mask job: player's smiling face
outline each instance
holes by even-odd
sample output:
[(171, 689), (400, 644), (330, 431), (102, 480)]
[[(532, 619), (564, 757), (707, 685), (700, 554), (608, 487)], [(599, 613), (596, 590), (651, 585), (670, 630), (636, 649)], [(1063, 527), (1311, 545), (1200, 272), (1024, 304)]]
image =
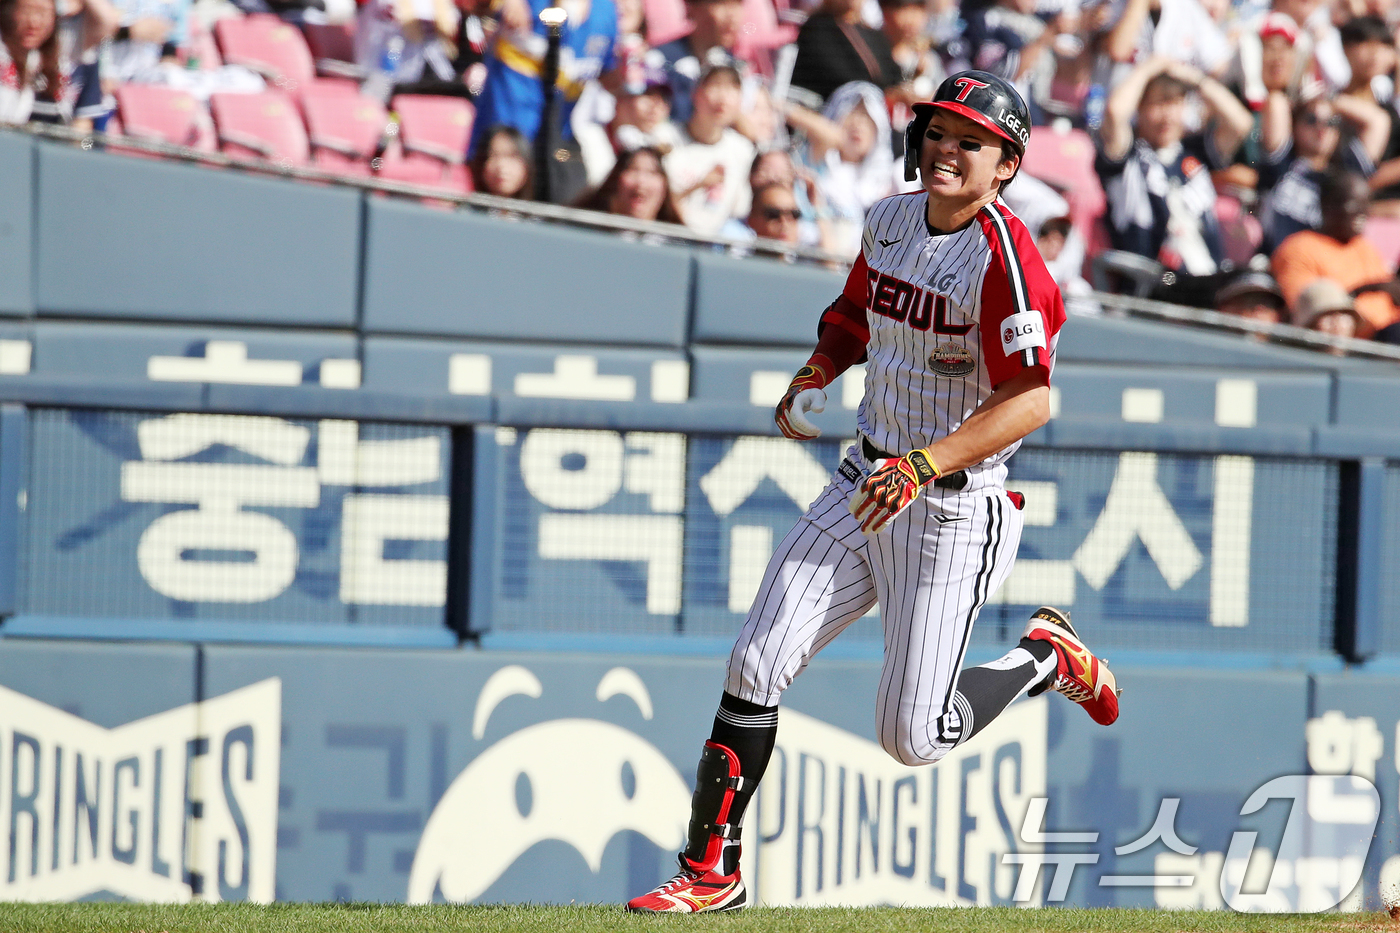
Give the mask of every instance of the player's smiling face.
[(966, 117), (941, 109), (932, 116), (921, 147), (920, 174), (924, 188), (934, 197), (974, 201), (996, 193), (1000, 182), (1013, 177), (1017, 164), (1016, 158), (1003, 159), (1001, 137)]

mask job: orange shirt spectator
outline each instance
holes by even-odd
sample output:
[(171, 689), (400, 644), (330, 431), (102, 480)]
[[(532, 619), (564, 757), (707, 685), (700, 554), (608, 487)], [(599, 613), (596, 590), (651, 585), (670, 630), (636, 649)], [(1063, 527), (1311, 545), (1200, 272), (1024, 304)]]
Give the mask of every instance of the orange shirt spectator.
[[(1332, 280), (1349, 291), (1363, 285), (1392, 280), (1394, 276), (1377, 251), (1362, 235), (1370, 191), (1365, 180), (1351, 173), (1338, 173), (1325, 179), (1322, 186), (1323, 223), (1321, 231), (1301, 231), (1286, 238), (1273, 255), (1272, 268), (1290, 308), (1295, 307), (1299, 296), (1308, 285), (1320, 278)], [(1374, 332), (1400, 320), (1400, 309), (1387, 293), (1371, 292), (1356, 298), (1356, 310), (1366, 324), (1360, 336), (1369, 336)]]

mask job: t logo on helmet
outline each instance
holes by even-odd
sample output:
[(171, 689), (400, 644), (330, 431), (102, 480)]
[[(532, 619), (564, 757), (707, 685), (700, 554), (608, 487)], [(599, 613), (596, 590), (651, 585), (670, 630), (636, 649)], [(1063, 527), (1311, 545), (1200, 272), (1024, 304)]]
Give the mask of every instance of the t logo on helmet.
[(959, 102), (964, 102), (973, 89), (978, 89), (990, 87), (988, 83), (983, 82), (967, 77), (959, 77), (953, 82), (961, 89), (956, 99)]

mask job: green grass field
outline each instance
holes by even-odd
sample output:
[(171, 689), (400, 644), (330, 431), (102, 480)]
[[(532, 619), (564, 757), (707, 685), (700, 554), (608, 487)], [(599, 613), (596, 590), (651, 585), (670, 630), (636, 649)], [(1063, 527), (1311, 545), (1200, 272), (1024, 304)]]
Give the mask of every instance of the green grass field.
[(734, 933), (835, 933), (842, 930), (869, 933), (1074, 933), (1111, 930), (1118, 933), (1232, 933), (1238, 931), (1301, 933), (1316, 931), (1400, 931), (1400, 925), (1383, 914), (1246, 915), (1229, 912), (1181, 912), (1105, 909), (1094, 910), (989, 908), (971, 909), (824, 909), (758, 908), (731, 915), (698, 917), (631, 916), (617, 907), (518, 907), (282, 904), (264, 907), (246, 905), (0, 904), (0, 930), (4, 933), (370, 933), (478, 933), (533, 933), (679, 930)]

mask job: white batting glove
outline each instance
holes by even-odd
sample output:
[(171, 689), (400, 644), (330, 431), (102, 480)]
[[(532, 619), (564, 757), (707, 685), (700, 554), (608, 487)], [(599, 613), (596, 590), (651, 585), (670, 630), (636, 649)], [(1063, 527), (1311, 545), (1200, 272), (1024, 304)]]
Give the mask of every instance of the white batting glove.
[(787, 438), (799, 440), (815, 439), (821, 435), (821, 429), (808, 418), (808, 413), (820, 413), (824, 411), (827, 398), (824, 390), (818, 387), (803, 388), (798, 385), (792, 385), (775, 411), (775, 421), (781, 432)]

